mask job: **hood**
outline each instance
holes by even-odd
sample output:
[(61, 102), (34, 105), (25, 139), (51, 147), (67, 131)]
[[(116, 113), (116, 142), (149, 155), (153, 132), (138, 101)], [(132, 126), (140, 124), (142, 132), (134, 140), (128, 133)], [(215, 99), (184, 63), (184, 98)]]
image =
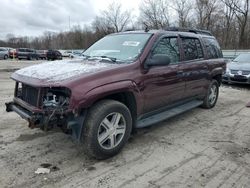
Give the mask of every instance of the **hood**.
[(105, 63), (98, 61), (90, 61), (81, 59), (77, 59), (79, 60), (57, 61), (47, 62), (36, 65), (30, 66), (19, 70), (14, 73), (15, 74), (24, 77), (41, 80), (48, 82), (53, 82), (53, 83), (71, 79), (80, 75), (85, 74), (93, 73), (106, 69), (116, 66), (118, 66), (117, 64)]
[(227, 63), (227, 67), (232, 70), (250, 70), (250, 63), (241, 63), (233, 62), (228, 64)]

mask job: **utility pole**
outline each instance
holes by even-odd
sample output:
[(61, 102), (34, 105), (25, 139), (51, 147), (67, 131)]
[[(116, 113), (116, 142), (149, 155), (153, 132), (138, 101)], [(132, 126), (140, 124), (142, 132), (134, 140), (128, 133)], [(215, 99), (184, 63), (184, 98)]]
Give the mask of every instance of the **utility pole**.
[(71, 26), (70, 23), (71, 25), (70, 21), (71, 23), (70, 17), (69, 15), (69, 32), (70, 30)]

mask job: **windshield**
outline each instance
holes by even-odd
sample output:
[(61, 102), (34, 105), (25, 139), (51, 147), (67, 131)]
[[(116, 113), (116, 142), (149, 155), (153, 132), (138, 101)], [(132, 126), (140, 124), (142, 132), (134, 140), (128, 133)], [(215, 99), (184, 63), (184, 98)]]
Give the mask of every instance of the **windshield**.
[(132, 62), (133, 61), (139, 56), (151, 35), (151, 34), (147, 33), (141, 34), (134, 34), (128, 33), (130, 34), (124, 34), (110, 35), (103, 38), (98, 41), (85, 51), (85, 52), (82, 54), (88, 58), (93, 58), (97, 57), (104, 58), (108, 58), (112, 60), (113, 61)]
[(248, 54), (241, 54), (234, 59), (233, 62), (246, 63), (250, 63), (250, 53)]

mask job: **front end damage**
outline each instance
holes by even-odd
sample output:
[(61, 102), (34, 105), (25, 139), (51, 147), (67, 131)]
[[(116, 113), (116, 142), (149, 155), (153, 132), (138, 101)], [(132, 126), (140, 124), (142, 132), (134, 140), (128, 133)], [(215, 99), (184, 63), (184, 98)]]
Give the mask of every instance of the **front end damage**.
[(30, 128), (39, 128), (45, 131), (49, 131), (55, 127), (60, 127), (66, 134), (71, 134), (74, 139), (80, 141), (83, 124), (86, 111), (85, 110), (77, 111), (69, 109), (69, 104), (70, 100), (71, 92), (68, 88), (62, 87), (42, 88), (38, 88), (34, 87), (18, 82), (16, 82), (14, 97), (13, 101), (6, 104), (6, 111), (9, 112), (13, 111), (20, 115), (23, 118), (28, 121)]

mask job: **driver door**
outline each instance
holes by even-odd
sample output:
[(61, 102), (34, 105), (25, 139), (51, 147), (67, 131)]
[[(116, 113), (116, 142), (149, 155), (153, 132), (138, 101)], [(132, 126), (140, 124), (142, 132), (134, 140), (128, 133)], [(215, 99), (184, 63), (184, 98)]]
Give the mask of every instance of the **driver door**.
[(157, 66), (152, 65), (148, 68), (148, 72), (144, 76), (144, 114), (167, 106), (181, 99), (183, 95), (185, 88), (185, 83), (183, 80), (182, 74), (179, 74), (179, 63), (180, 59), (179, 44), (178, 45), (179, 38), (176, 36), (171, 37), (167, 36), (161, 38), (153, 48), (151, 53), (148, 59), (145, 63), (151, 58), (155, 55), (161, 54), (169, 56), (170, 63), (165, 65), (160, 65), (162, 66), (156, 65)]

